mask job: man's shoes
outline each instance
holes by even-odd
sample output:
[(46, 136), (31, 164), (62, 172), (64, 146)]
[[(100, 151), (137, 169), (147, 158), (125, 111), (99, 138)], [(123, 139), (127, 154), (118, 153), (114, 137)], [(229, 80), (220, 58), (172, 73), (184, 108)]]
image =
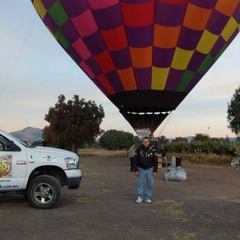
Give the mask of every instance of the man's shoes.
[(145, 203), (150, 204), (152, 204), (152, 200), (151, 199), (147, 199), (146, 198)]
[(139, 195), (137, 199), (137, 200), (134, 202), (138, 204), (143, 202), (143, 200)]

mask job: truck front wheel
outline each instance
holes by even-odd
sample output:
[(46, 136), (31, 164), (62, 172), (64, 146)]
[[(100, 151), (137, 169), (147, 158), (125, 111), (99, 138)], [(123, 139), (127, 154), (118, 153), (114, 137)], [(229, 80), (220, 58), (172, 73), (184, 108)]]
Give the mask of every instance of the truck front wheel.
[(47, 209), (54, 208), (58, 205), (61, 200), (62, 196), (62, 188), (59, 181), (55, 178), (51, 176), (47, 175), (42, 175), (33, 179), (30, 183), (27, 190), (27, 196), (28, 200), (32, 207), (36, 208)]

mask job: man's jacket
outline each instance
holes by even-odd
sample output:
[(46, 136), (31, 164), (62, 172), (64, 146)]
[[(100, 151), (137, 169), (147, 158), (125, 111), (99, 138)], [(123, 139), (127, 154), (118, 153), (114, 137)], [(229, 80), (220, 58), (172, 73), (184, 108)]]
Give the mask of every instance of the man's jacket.
[(157, 172), (158, 168), (158, 159), (157, 154), (155, 149), (150, 147), (146, 148), (142, 145), (136, 150), (134, 158), (134, 172), (138, 172), (138, 168), (148, 169), (153, 167), (153, 172)]

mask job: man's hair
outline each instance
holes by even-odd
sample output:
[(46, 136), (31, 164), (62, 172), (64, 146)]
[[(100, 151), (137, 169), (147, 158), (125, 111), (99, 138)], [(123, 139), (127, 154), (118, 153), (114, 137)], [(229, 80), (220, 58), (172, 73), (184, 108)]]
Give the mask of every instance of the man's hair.
[(149, 137), (144, 137), (143, 140), (146, 139), (150, 142), (150, 141)]

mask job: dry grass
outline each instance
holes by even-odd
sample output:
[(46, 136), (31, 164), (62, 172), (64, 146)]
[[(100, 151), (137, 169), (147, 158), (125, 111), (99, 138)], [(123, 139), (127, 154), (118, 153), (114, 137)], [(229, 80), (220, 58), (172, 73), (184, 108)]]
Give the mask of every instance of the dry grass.
[(90, 157), (93, 156), (104, 157), (117, 158), (121, 158), (128, 157), (128, 154), (126, 150), (117, 150), (119, 151), (113, 150), (108, 150), (93, 148), (91, 149), (80, 149), (78, 152), (79, 156), (82, 157), (86, 156)]
[[(221, 166), (225, 166), (229, 167), (232, 159), (234, 158), (230, 156), (222, 156), (211, 154), (172, 154), (167, 156), (170, 162), (172, 156), (179, 157), (180, 157), (182, 162), (185, 163), (199, 164), (208, 165)], [(128, 154), (126, 150), (117, 150), (119, 151), (113, 150), (109, 150), (94, 148), (90, 149), (79, 149), (78, 153), (80, 157), (89, 157), (93, 156), (98, 157), (121, 158), (129, 157), (128, 156)]]
[[(182, 162), (186, 163), (201, 164), (206, 165), (221, 166), (225, 166), (229, 167), (233, 158), (234, 157), (228, 156), (222, 156), (214, 154), (177, 154), (173, 156), (180, 157), (182, 161)], [(169, 157), (171, 158), (170, 155)]]

